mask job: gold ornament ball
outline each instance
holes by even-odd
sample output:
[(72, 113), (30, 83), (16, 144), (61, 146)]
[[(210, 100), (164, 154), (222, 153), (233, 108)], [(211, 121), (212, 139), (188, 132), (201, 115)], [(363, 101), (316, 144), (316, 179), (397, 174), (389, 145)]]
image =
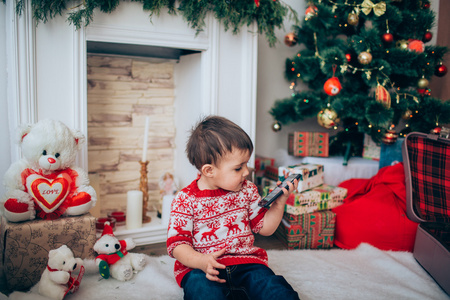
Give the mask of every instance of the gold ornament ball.
[(353, 25), (354, 26), (358, 25), (359, 21), (359, 17), (358, 14), (353, 13), (349, 13), (347, 20), (347, 22), (349, 25)]
[(396, 42), (396, 47), (401, 49), (403, 50), (407, 50), (408, 48), (409, 42), (406, 40), (400, 40)]
[(368, 52), (364, 51), (365, 52), (361, 52), (358, 56), (358, 60), (361, 64), (366, 65), (371, 63), (372, 59), (372, 55)]
[(272, 125), (272, 130), (275, 132), (277, 132), (281, 130), (282, 128), (281, 122), (280, 124), (277, 120), (276, 123), (275, 121)]
[(322, 110), (318, 113), (317, 118), (318, 124), (325, 128), (329, 129), (337, 125), (337, 124), (340, 120), (338, 117), (337, 113), (332, 109), (327, 108)]
[(403, 113), (402, 118), (402, 119), (407, 120), (411, 119), (413, 112), (409, 109), (408, 109)]
[(417, 84), (418, 88), (422, 89), (426, 89), (428, 87), (429, 83), (429, 82), (426, 78), (423, 78), (419, 79), (419, 80)]

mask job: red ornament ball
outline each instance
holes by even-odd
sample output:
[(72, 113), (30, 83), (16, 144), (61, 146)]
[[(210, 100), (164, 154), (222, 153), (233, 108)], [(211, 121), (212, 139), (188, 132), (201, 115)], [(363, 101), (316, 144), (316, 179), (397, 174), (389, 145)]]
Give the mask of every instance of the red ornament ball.
[(305, 20), (307, 20), (315, 16), (316, 14), (317, 16), (318, 9), (315, 5), (311, 5), (306, 9), (305, 14)]
[(442, 77), (446, 75), (448, 71), (447, 67), (445, 65), (441, 64), (436, 67), (435, 72), (434, 74), (439, 77)]
[(422, 41), (418, 40), (410, 40), (407, 47), (411, 51), (416, 51), (418, 53), (423, 53), (425, 48), (424, 43)]
[(423, 40), (422, 38), (423, 42), (429, 42), (432, 38), (433, 36), (431, 32), (426, 32), (424, 35)]
[(342, 87), (340, 82), (338, 78), (336, 77), (332, 77), (327, 80), (324, 85), (324, 90), (326, 94), (330, 96), (334, 96), (338, 94), (341, 91)]
[(351, 62), (352, 57), (350, 53), (349, 53), (345, 54), (345, 55), (347, 62)]
[(284, 41), (284, 42), (287, 46), (292, 47), (296, 45), (298, 41), (298, 37), (297, 36), (294, 32), (289, 32), (291, 33), (286, 34)]
[(431, 5), (430, 4), (429, 2), (426, 3), (422, 6), (426, 9), (429, 9)]
[(394, 38), (392, 34), (390, 33), (384, 33), (382, 36), (383, 43), (384, 42), (389, 44), (393, 42)]
[(442, 128), (438, 126), (438, 127), (433, 128), (435, 129), (430, 130), (430, 134), (431, 133), (438, 135), (439, 135), (442, 129)]
[(382, 138), (382, 142), (388, 145), (392, 145), (392, 144), (396, 143), (398, 136), (398, 134), (394, 131), (396, 130), (388, 130), (383, 134)]

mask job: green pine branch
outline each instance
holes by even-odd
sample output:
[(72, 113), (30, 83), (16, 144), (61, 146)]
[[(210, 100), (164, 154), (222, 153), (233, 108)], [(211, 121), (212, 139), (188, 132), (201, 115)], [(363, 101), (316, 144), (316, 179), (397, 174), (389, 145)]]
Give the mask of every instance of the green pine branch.
[[(285, 18), (289, 18), (299, 23), (297, 14), (290, 6), (277, 0), (259, 0), (259, 6), (252, 0), (179, 0), (179, 7), (175, 7), (175, 0), (133, 0), (133, 2), (140, 2), (143, 6), (143, 10), (149, 13), (150, 17), (154, 15), (159, 15), (162, 9), (168, 9), (169, 14), (180, 14), (185, 19), (189, 26), (199, 32), (205, 28), (205, 18), (211, 12), (215, 18), (224, 25), (225, 31), (230, 30), (236, 35), (242, 26), (251, 24), (256, 21), (258, 33), (265, 34), (267, 41), (271, 47), (277, 43), (277, 39), (275, 35), (275, 28), (283, 28), (283, 22)], [(122, 2), (126, 3), (128, 1), (112, 0), (84, 0), (74, 7), (67, 6), (74, 1), (64, 0), (30, 0), (32, 4), (33, 16), (37, 23), (42, 22), (47, 22), (51, 19), (66, 12), (68, 13), (68, 21), (78, 29), (84, 26), (88, 26), (94, 17), (96, 9), (104, 13), (112, 13), (118, 6)], [(17, 14), (21, 15), (26, 0), (16, 0), (15, 4)], [(4, 4), (7, 0), (2, 0)]]

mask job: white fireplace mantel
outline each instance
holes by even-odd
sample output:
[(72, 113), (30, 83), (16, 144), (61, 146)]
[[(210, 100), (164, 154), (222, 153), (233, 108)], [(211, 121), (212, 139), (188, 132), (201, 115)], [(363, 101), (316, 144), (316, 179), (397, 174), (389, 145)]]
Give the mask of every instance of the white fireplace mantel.
[[(183, 71), (186, 75), (179, 79), (175, 101), (181, 104), (175, 107), (177, 132), (174, 168), (181, 184), (187, 184), (195, 172), (185, 158), (184, 149), (187, 130), (202, 116), (210, 114), (218, 114), (227, 117), (241, 126), (253, 140), (255, 136), (256, 110), (257, 42), (258, 35), (256, 25), (241, 28), (240, 33), (235, 35), (230, 31), (225, 32), (222, 25), (210, 15), (206, 21), (206, 29), (197, 35), (195, 30), (191, 29), (181, 16), (175, 16), (163, 13), (150, 19), (148, 12), (143, 11), (141, 4), (132, 2), (121, 4), (112, 14), (106, 14), (96, 11), (93, 22), (87, 27), (77, 30), (66, 21), (66, 15), (56, 17), (46, 23), (40, 23), (36, 28), (31, 17), (31, 7), (28, 1), (22, 15), (18, 18), (11, 3), (7, 1), (7, 16), (9, 20), (6, 30), (12, 43), (8, 45), (7, 53), (9, 57), (8, 90), (8, 115), (13, 116), (9, 121), (11, 130), (23, 123), (32, 123), (40, 119), (49, 118), (61, 120), (70, 127), (79, 129), (87, 135), (87, 101), (86, 42), (92, 41), (167, 47), (200, 51), (199, 55), (185, 58), (188, 64), (196, 65), (193, 70)], [(16, 161), (20, 155), (19, 146), (12, 141), (15, 134), (11, 134), (11, 160)], [(78, 157), (78, 164), (87, 170), (87, 144)], [(190, 91), (179, 91), (178, 86), (187, 86)], [(193, 73), (199, 75), (197, 80), (191, 79)]]

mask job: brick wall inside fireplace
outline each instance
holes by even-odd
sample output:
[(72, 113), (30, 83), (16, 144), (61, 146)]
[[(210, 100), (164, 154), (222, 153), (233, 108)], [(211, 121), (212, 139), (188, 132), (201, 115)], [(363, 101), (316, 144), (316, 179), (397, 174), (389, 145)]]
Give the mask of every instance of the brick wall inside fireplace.
[(106, 215), (108, 211), (117, 210), (125, 211), (127, 202), (126, 195), (127, 191), (139, 189), (140, 169), (139, 162), (142, 158), (145, 122), (146, 116), (150, 118), (147, 149), (149, 201), (148, 210), (152, 211), (160, 206), (159, 179), (166, 172), (173, 172), (173, 165), (175, 144), (174, 105), (174, 61), (158, 61), (146, 58), (102, 55), (95, 54), (87, 56), (87, 69), (88, 87), (87, 92), (88, 106), (88, 165), (90, 177), (96, 186), (99, 197), (97, 212), (102, 215)]

